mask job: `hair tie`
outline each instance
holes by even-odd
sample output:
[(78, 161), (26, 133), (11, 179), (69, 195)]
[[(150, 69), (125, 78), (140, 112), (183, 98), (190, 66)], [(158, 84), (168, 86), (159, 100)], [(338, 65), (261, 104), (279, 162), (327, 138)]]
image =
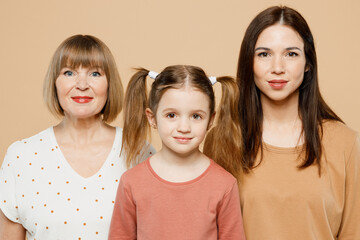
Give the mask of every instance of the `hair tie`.
[(209, 79), (212, 85), (214, 85), (217, 81), (216, 77), (214, 76), (210, 76)]
[(149, 71), (148, 74), (149, 77), (153, 79), (157, 79), (156, 78), (158, 75), (158, 73), (153, 71)]

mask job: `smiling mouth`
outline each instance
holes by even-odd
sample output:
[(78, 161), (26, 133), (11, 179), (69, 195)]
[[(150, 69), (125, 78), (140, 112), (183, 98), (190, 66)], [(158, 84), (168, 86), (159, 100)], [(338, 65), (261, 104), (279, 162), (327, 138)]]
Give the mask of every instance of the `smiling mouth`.
[(174, 137), (174, 139), (181, 143), (187, 143), (192, 140), (192, 138), (184, 137)]
[(93, 98), (88, 96), (74, 96), (76, 97), (71, 97), (73, 101), (77, 102), (78, 103), (87, 103), (93, 100)]
[(267, 82), (269, 83), (269, 84), (273, 89), (278, 90), (279, 90), (285, 87), (288, 82), (289, 81), (283, 80), (272, 80)]

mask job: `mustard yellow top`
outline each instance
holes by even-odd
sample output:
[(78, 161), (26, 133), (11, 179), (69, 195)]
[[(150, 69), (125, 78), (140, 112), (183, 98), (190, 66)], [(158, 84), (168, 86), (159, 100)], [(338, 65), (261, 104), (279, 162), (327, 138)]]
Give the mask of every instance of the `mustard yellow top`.
[(245, 232), (247, 240), (329, 240), (333, 239), (344, 240), (360, 240), (360, 140), (357, 134), (342, 123), (330, 121), (323, 124), (324, 133), (322, 141), (324, 150), (321, 161), (322, 167), (321, 177), (319, 177), (318, 166), (314, 165), (302, 170), (298, 170), (300, 148), (282, 148), (264, 144), (263, 161), (252, 173), (242, 175), (239, 180), (240, 198)]

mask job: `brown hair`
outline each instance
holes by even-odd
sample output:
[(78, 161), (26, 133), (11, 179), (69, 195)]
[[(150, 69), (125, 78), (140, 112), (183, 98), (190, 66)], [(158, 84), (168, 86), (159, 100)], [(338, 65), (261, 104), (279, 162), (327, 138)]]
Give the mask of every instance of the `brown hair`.
[(330, 108), (323, 99), (320, 93), (318, 79), (317, 60), (313, 37), (309, 27), (304, 18), (295, 10), (291, 8), (283, 6), (275, 6), (267, 9), (258, 14), (252, 21), (248, 27), (241, 45), (237, 71), (237, 80), (240, 92), (240, 98), (238, 108), (238, 112), (242, 129), (243, 144), (241, 160), (243, 164), (243, 171), (248, 172), (255, 167), (255, 159), (260, 148), (262, 151), (262, 129), (263, 115), (259, 89), (256, 86), (254, 81), (253, 62), (256, 42), (263, 30), (275, 24), (280, 24), (288, 26), (295, 30), (301, 37), (304, 43), (304, 50), (306, 58), (306, 66), (308, 70), (304, 74), (304, 78), (302, 83), (299, 88), (299, 113), (302, 123), (302, 132), (304, 136), (304, 142), (305, 159), (299, 167), (301, 169), (305, 168), (315, 163), (318, 165), (319, 173), (321, 168), (320, 159), (322, 155), (321, 139), (322, 133), (322, 125), (324, 120), (329, 120), (342, 121)]
[[(146, 108), (150, 108), (154, 114), (156, 113), (159, 101), (167, 89), (173, 88), (178, 89), (187, 84), (201, 91), (209, 97), (210, 107), (210, 116), (215, 112), (215, 98), (213, 89), (209, 79), (201, 68), (193, 66), (183, 65), (173, 65), (165, 68), (156, 78), (151, 87), (150, 93), (148, 98), (146, 86), (146, 79), (149, 71), (143, 68), (138, 69), (131, 79), (128, 85), (125, 96), (124, 115), (124, 127), (122, 147), (126, 157), (127, 166), (129, 167), (136, 164), (138, 160), (142, 150), (150, 136), (149, 132), (150, 128), (145, 113)], [(236, 94), (238, 90), (234, 79), (230, 77), (221, 77), (216, 80), (221, 83), (223, 90), (226, 94), (223, 94), (221, 102), (221, 109), (219, 113), (218, 119), (226, 119), (226, 121), (219, 121), (217, 128), (225, 129), (227, 125), (231, 125), (232, 118), (228, 115), (224, 116), (226, 114), (230, 114), (231, 110), (227, 108), (236, 106), (238, 93)], [(228, 143), (225, 139), (217, 138), (207, 142), (209, 147), (213, 140), (217, 142), (217, 148), (223, 150), (224, 154), (228, 154), (225, 148), (229, 150), (232, 138), (230, 134), (227, 137)], [(222, 161), (232, 154), (222, 156), (218, 159)], [(218, 137), (216, 131), (211, 135)], [(237, 125), (239, 121), (233, 122), (232, 125)], [(214, 158), (215, 161), (219, 160)]]
[(50, 112), (57, 116), (64, 116), (64, 112), (58, 100), (55, 82), (59, 75), (62, 68), (67, 67), (73, 68), (84, 67), (89, 67), (100, 68), (104, 70), (108, 83), (108, 94), (106, 103), (101, 112), (103, 116), (103, 121), (110, 122), (115, 119), (122, 109), (123, 99), (123, 88), (115, 61), (108, 47), (100, 40), (94, 36), (86, 35), (75, 35), (64, 40), (56, 50), (51, 60), (43, 85), (43, 92), (44, 100)]

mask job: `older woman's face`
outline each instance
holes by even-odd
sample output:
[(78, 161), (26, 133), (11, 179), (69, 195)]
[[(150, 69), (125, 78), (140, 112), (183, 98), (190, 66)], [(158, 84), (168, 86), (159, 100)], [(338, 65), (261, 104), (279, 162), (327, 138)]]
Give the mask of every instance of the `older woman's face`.
[(80, 66), (79, 68), (73, 69), (66, 67), (61, 70), (60, 74), (56, 80), (56, 86), (59, 103), (64, 111), (65, 116), (68, 117), (78, 119), (83, 119), (93, 117), (99, 114), (105, 105), (107, 98), (108, 84), (106, 76), (102, 69), (94, 68), (84, 68)]
[(259, 36), (255, 46), (254, 65), (254, 78), (256, 86), (260, 89), (262, 98), (271, 101), (279, 102), (288, 100), (293, 96), (297, 97), (298, 89), (303, 80), (306, 69), (306, 59), (304, 51), (304, 43), (300, 35), (290, 27), (285, 25), (277, 24), (265, 29)]

